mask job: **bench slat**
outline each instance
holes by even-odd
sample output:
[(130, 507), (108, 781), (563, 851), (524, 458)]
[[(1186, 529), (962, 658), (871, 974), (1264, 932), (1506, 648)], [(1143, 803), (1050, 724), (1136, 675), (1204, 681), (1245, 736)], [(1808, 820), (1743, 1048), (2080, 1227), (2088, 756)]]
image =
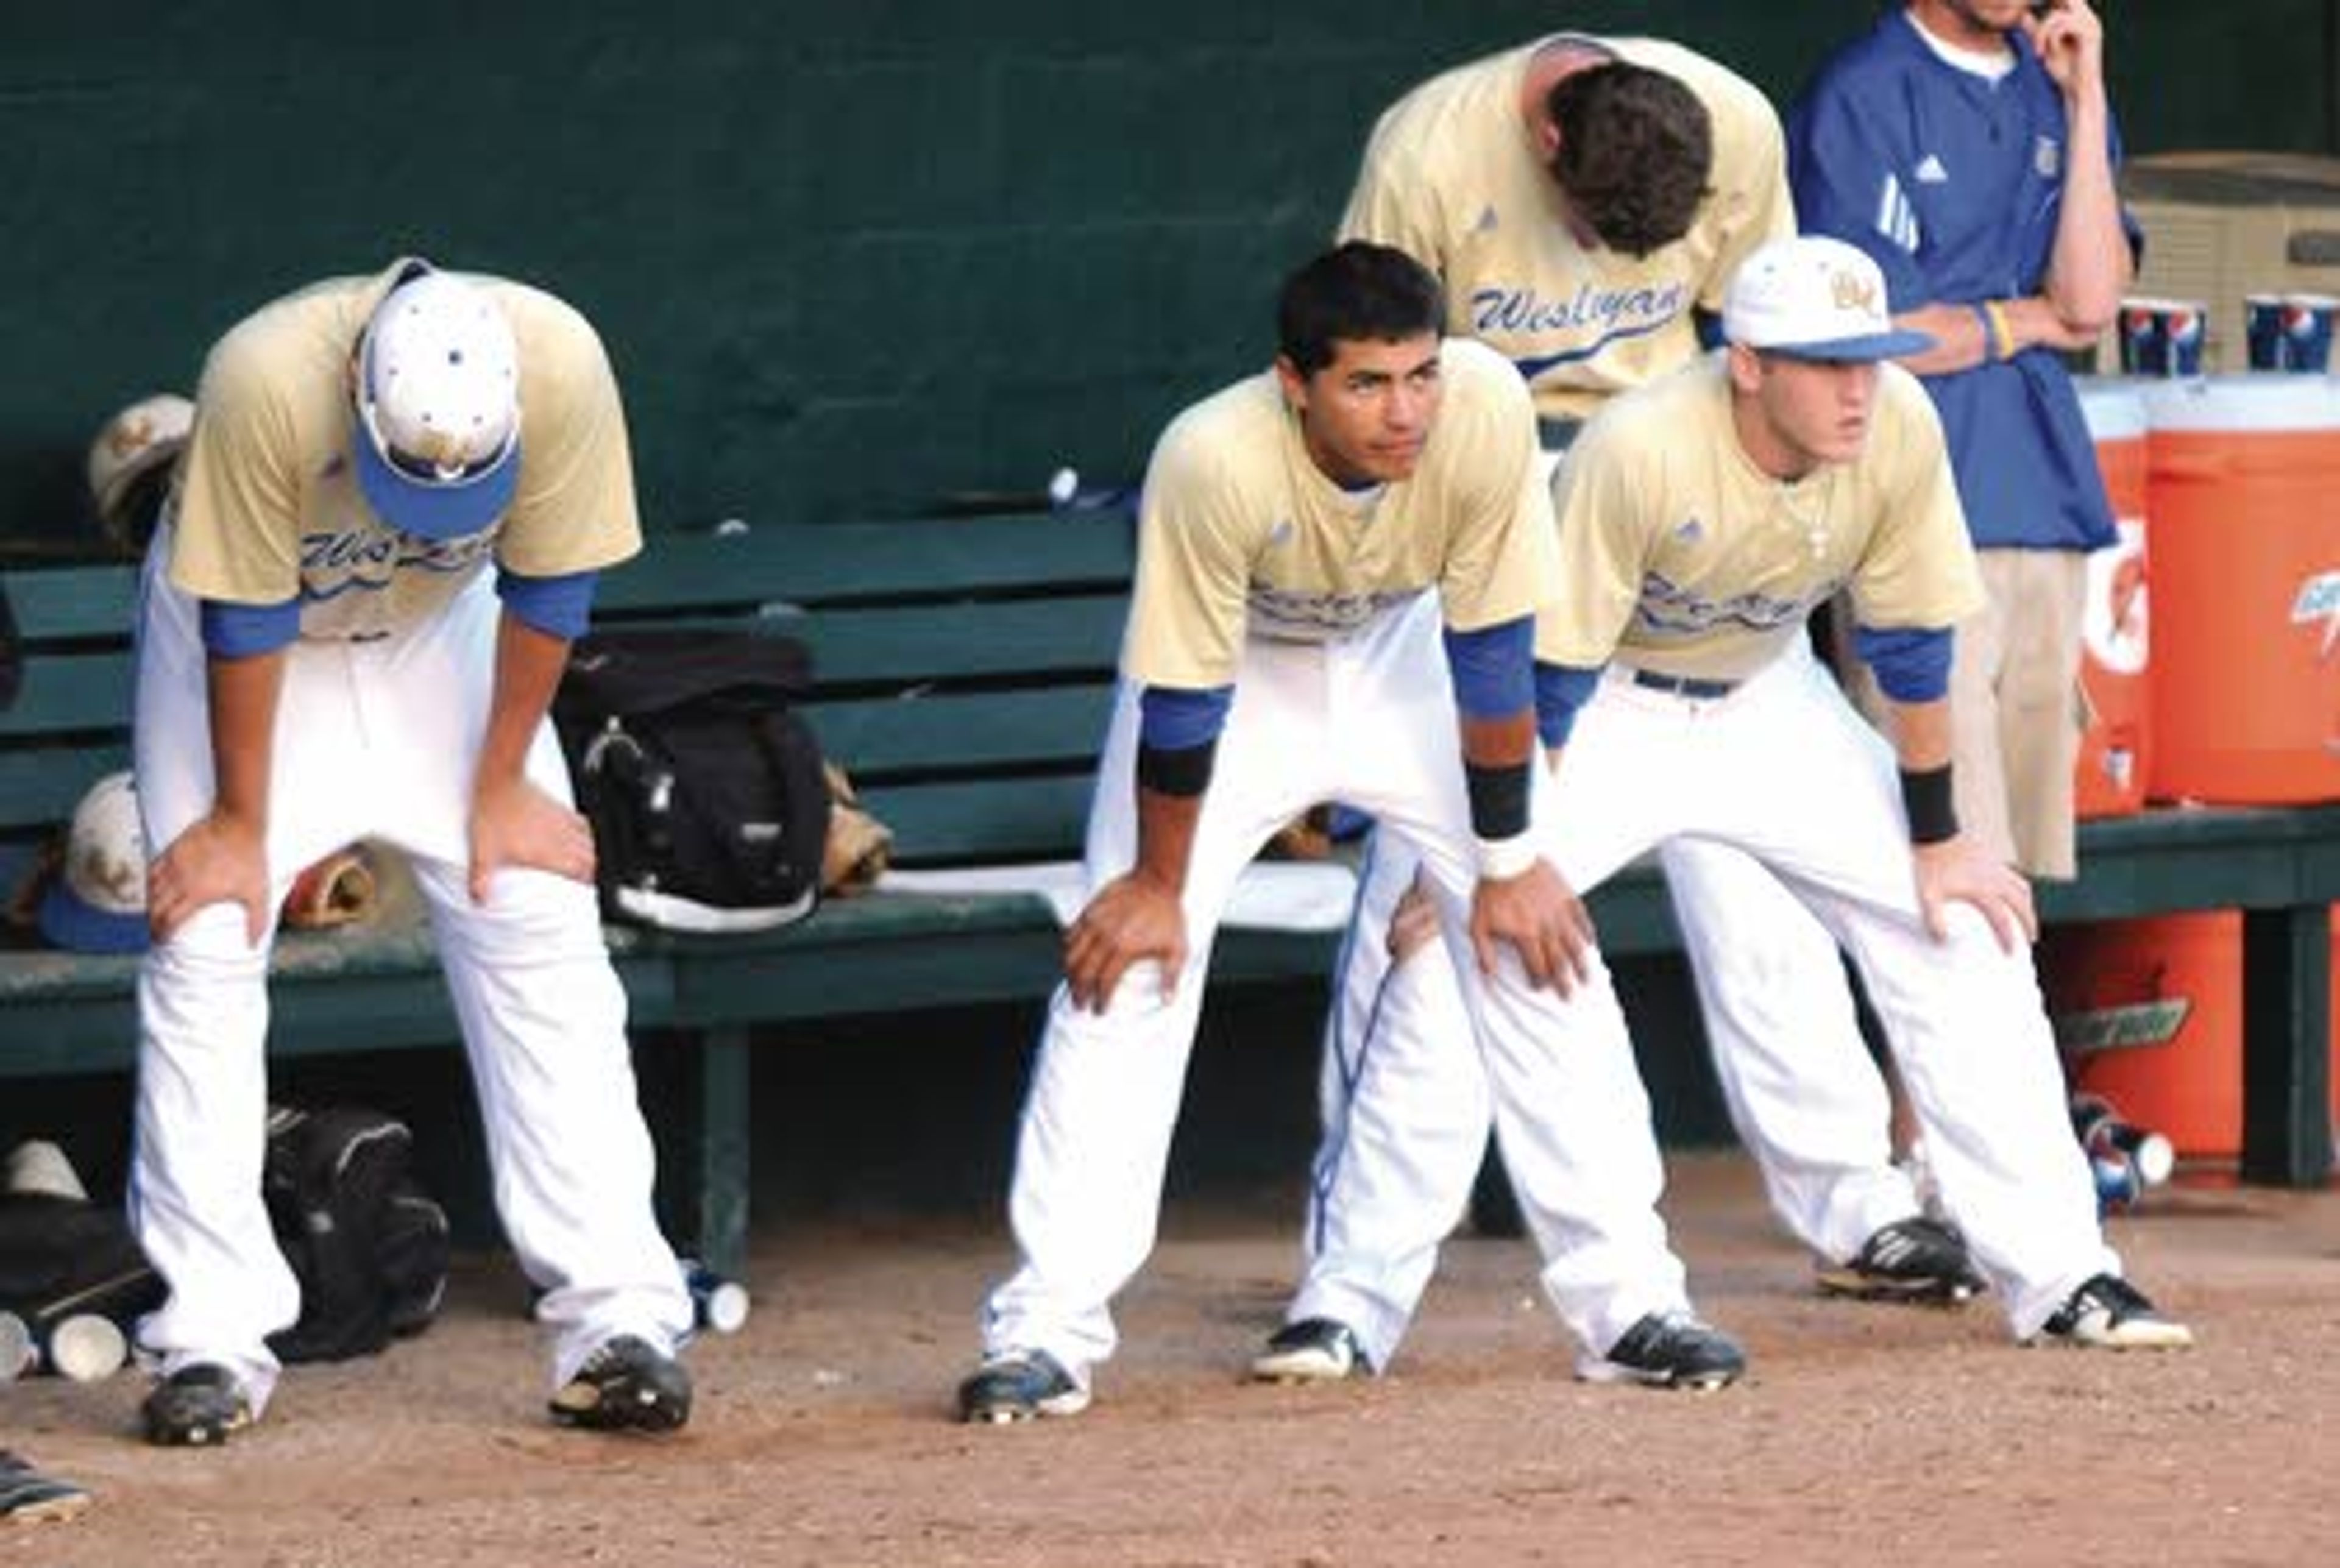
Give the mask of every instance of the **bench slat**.
[(931, 680), (945, 673), (954, 680), (1111, 671), (1115, 660), (1127, 599), (1118, 594), (905, 609), (831, 610), (770, 624), (802, 640), (813, 652), (815, 680), (819, 686)]
[(742, 535), (684, 534), (654, 537), (638, 561), (610, 570), (597, 588), (597, 608), (612, 616), (705, 608), (916, 595), (937, 600), (974, 592), (1029, 592), (1090, 583), (1125, 583), (1134, 565), (1134, 540), (1125, 516), (1101, 511), (905, 521), (786, 525), (750, 530)]
[(22, 637), (30, 641), (109, 637), (127, 640), (134, 624), (137, 590), (137, 568), (124, 564), (9, 571), (5, 587)]
[(17, 701), (0, 712), (0, 736), (28, 737), (129, 728), (134, 677), (132, 654), (125, 650), (72, 654), (34, 654), (26, 659)]
[(1111, 688), (1091, 685), (1023, 691), (966, 694), (933, 693), (913, 697), (813, 705), (804, 710), (828, 757), (843, 766), (857, 781), (905, 771), (938, 772), (987, 768), (1045, 769), (1093, 766), (1111, 711)]
[(67, 821), (89, 786), (106, 773), (130, 767), (130, 749), (126, 739), (91, 745), (0, 751), (0, 830), (22, 832)]
[(896, 863), (907, 867), (1070, 858), (1079, 855), (1093, 782), (1086, 775), (1020, 780), (1009, 789), (994, 782), (964, 782), (874, 788), (861, 792), (864, 805), (896, 833)]

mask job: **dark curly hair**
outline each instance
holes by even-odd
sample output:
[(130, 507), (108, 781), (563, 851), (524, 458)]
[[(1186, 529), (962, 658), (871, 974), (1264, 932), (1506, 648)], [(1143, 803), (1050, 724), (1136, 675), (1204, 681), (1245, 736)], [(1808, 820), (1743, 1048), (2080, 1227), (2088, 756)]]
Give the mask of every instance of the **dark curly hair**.
[(1332, 362), (1336, 340), (1397, 342), (1442, 330), (1444, 315), (1443, 291), (1435, 276), (1406, 252), (1355, 239), (1323, 253), (1291, 274), (1283, 288), (1278, 309), (1279, 352), (1304, 376)]
[(1611, 60), (1565, 74), (1550, 91), (1547, 105), (1561, 142), (1551, 170), (1572, 210), (1608, 247), (1638, 259), (1671, 243), (1686, 233), (1705, 194), (1713, 158), (1711, 119), (1702, 103), (1678, 78), (1621, 60)]

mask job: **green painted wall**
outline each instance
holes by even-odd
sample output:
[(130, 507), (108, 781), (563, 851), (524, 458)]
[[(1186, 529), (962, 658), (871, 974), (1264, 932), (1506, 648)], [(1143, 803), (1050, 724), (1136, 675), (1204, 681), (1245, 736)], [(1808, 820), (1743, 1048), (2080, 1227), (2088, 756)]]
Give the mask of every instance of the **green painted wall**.
[[(950, 487), (1036, 484), (1061, 461), (1100, 479), (1133, 474), (1169, 412), (1262, 361), (1274, 282), (1332, 223), (1373, 113), (1428, 70), (1561, 25), (1663, 33), (1708, 47), (1784, 97), (1819, 52), (1875, 14), (1867, 1), (1553, 5), (1527, 0), (1195, 0), (1178, 7), (1037, 0), (726, 0), (661, 6), (543, 3), (306, 7), (189, 0), (97, 12), (12, 3), (0, 16), (0, 147), (7, 148), (0, 277), (0, 539), (87, 541), (77, 471), (86, 439), (111, 409), (151, 389), (191, 384), (204, 345), (244, 308), (318, 275), (366, 269), (402, 248), (548, 283), (600, 321), (628, 386), (647, 513), (661, 528), (761, 516), (908, 510)], [(2242, 144), (2317, 151), (2332, 145), (2330, 0), (2110, 0), (2116, 89), (2133, 147)]]

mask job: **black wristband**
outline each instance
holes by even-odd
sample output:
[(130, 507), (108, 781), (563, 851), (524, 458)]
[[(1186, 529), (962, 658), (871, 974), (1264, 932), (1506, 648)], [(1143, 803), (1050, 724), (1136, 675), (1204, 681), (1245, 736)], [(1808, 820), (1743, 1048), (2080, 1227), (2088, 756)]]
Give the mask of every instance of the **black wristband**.
[(1213, 773), (1216, 739), (1195, 746), (1165, 750), (1140, 742), (1135, 769), (1137, 783), (1143, 788), (1171, 797), (1190, 798), (1203, 794)]
[(1954, 800), (1951, 764), (1946, 762), (1938, 768), (1922, 771), (1900, 770), (1899, 777), (1911, 844), (1923, 846), (1944, 842), (1957, 836), (1959, 829)]
[(1473, 835), (1482, 840), (1509, 839), (1525, 832), (1529, 826), (1529, 802), (1533, 764), (1532, 759), (1517, 764), (1487, 768), (1465, 762), (1466, 784)]

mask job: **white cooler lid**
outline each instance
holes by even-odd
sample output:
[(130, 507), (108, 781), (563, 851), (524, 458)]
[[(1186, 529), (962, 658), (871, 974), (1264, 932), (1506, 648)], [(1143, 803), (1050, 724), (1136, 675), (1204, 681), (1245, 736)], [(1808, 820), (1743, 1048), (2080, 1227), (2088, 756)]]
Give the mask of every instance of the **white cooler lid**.
[(2074, 382), (2091, 437), (2098, 443), (2121, 440), (2142, 439), (2147, 432), (2147, 409), (2142, 382), (2134, 378), (2103, 377), (2075, 377)]
[(2149, 428), (2157, 432), (2201, 432), (2311, 431), (2340, 428), (2340, 389), (2329, 376), (2313, 374), (2260, 373), (2143, 381)]

